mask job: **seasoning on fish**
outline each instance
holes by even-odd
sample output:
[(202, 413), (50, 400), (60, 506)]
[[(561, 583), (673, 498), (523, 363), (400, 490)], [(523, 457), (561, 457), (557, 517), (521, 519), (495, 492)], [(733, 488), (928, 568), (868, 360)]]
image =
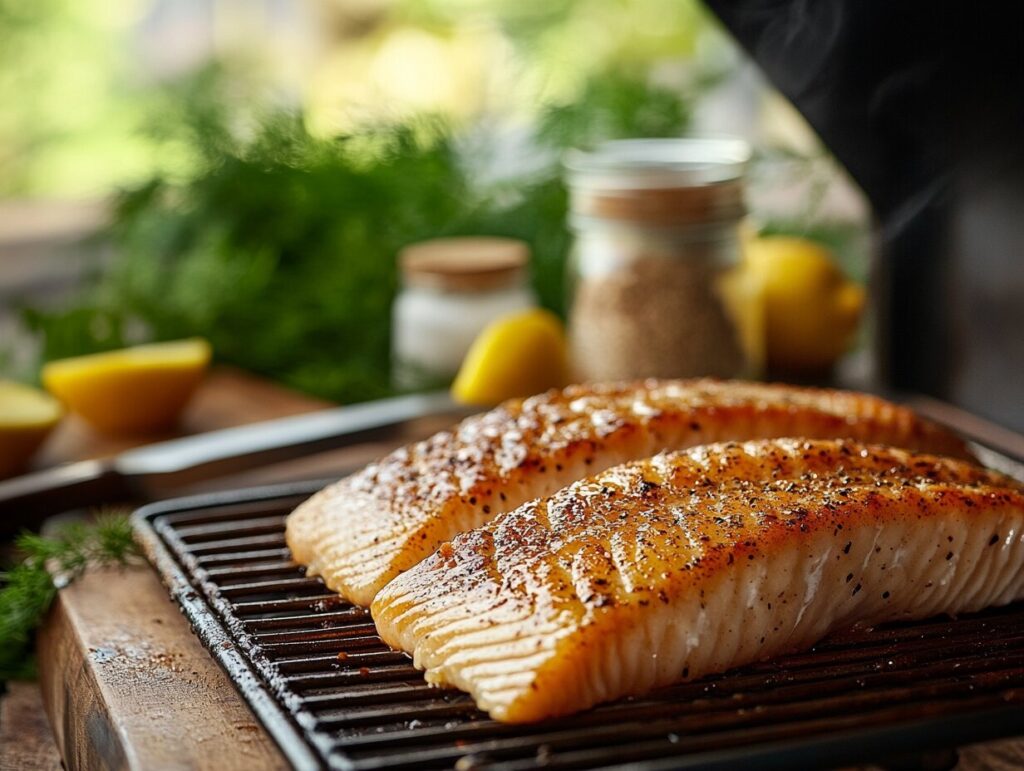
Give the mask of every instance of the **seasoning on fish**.
[(547, 499), (530, 502), (482, 527), (462, 534), (382, 589), (371, 610), (383, 640), (410, 653), (429, 681), (463, 688), (497, 721), (529, 722), (575, 712), (596, 704), (811, 646), (830, 632), (854, 625), (972, 611), (1024, 598), (1024, 485), (966, 462), (847, 441), (778, 439), (711, 445), (619, 466), (574, 484)]
[(366, 607), (384, 584), (431, 554), (441, 543), (529, 500), (551, 494), (574, 481), (620, 463), (710, 442), (774, 437), (849, 438), (968, 458), (962, 441), (888, 401), (857, 393), (727, 381), (645, 381), (633, 383), (575, 386), (509, 402), (428, 439), (396, 451), (358, 473), (323, 490), (302, 505), (288, 518), (286, 537), (295, 559), (349, 600)]

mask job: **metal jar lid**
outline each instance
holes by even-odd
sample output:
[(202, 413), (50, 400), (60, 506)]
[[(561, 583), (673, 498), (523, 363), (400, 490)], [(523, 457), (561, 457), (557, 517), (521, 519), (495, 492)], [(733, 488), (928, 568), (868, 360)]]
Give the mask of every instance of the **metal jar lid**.
[(686, 138), (622, 140), (603, 143), (592, 151), (573, 150), (567, 155), (565, 165), (571, 194), (571, 209), (574, 217), (622, 220), (662, 226), (713, 224), (738, 219), (745, 213), (743, 198), (743, 177), (750, 158), (750, 147), (744, 140), (733, 138)]
[(525, 280), (527, 267), (530, 259), (530, 250), (526, 243), (516, 239), (496, 237), (451, 237), (418, 242), (405, 247), (399, 254), (399, 265), (405, 285), (453, 291), (468, 292), (485, 291), (514, 285)]

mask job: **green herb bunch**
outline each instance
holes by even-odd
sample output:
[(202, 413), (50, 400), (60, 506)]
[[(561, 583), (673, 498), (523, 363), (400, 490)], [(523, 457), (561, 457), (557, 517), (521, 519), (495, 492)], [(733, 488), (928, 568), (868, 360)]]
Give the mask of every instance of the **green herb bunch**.
[(34, 673), (31, 654), (34, 630), (38, 627), (56, 595), (58, 588), (71, 582), (91, 566), (125, 564), (139, 555), (128, 518), (121, 514), (101, 514), (92, 524), (78, 523), (67, 524), (51, 537), (27, 533), (21, 535), (15, 542), (19, 561), (7, 571), (0, 574), (0, 680), (31, 677)]
[(233, 102), (229, 89), (211, 74), (177, 90), (155, 123), (174, 151), (193, 159), (194, 169), (183, 178), (161, 175), (119, 197), (112, 234), (115, 253), (83, 296), (62, 310), (28, 310), (25, 321), (40, 335), (45, 359), (109, 349), (139, 340), (203, 336), (210, 339), (218, 359), (271, 377), (300, 390), (345, 402), (381, 397), (389, 392), (390, 305), (397, 288), (396, 254), (406, 243), (450, 235), (497, 235), (526, 239), (533, 251), (533, 279), (542, 304), (560, 313), (563, 305), (563, 267), (570, 240), (566, 224), (568, 198), (560, 177), (559, 154), (563, 148), (621, 136), (675, 135), (684, 130), (689, 112), (684, 96), (649, 84), (639, 75), (616, 73), (598, 76), (573, 104), (549, 108), (539, 119), (534, 142), (515, 166), (532, 171), (488, 177), (488, 147), (479, 148), (466, 138), (489, 133), (458, 128), (435, 116), (363, 128), (349, 135), (326, 139), (310, 135), (300, 115), (280, 109), (266, 111)]

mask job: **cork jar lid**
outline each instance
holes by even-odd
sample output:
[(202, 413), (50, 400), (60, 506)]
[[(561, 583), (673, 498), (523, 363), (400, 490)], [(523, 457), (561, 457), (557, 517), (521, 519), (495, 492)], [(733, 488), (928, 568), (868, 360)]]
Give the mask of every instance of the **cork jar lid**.
[(499, 237), (450, 237), (418, 242), (405, 247), (399, 254), (399, 264), (402, 277), (406, 285), (464, 292), (486, 291), (516, 284), (525, 279), (530, 253), (528, 245), (521, 240)]
[(567, 155), (565, 163), (571, 195), (571, 209), (574, 217), (624, 220), (664, 226), (708, 224), (738, 219), (745, 213), (742, 182), (750, 155), (750, 146), (742, 138), (699, 138), (623, 140), (604, 142), (591, 151), (574, 150)]

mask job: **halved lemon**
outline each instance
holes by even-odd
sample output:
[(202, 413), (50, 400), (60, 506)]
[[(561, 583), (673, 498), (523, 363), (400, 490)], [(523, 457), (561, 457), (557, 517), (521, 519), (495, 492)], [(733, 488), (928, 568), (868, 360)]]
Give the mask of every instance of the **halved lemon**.
[(60, 403), (42, 390), (16, 382), (3, 380), (0, 384), (0, 478), (13, 475), (25, 470), (32, 456), (59, 421), (63, 413)]
[(207, 340), (193, 339), (145, 345), (103, 353), (53, 361), (43, 366), (42, 377), (45, 387), (71, 410), (102, 432), (112, 435), (145, 435), (163, 432), (173, 427), (186, 404), (202, 378), (211, 358), (211, 349)]
[(509, 398), (531, 395), (551, 388), (566, 385), (568, 378), (568, 359), (564, 329), (558, 317), (546, 310), (533, 309), (499, 318), (486, 327), (473, 342), (453, 383), (451, 391), (454, 398), (464, 404), (487, 406), (496, 404)]

